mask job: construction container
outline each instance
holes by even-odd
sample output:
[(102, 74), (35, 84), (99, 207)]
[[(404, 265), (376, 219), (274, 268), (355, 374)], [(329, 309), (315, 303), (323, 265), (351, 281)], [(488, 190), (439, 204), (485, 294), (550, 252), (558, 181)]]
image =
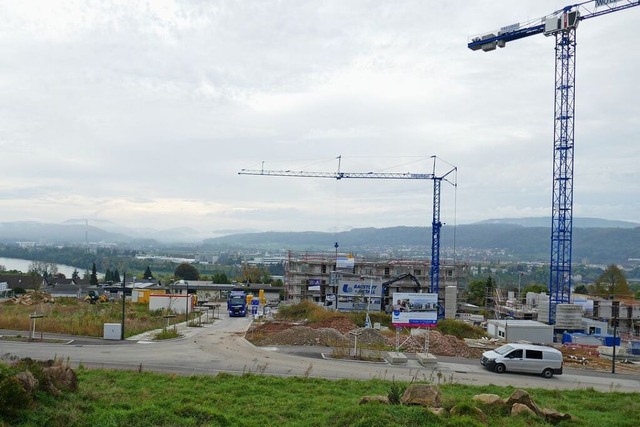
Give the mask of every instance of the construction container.
[(602, 336), (602, 344), (605, 346), (610, 347), (614, 346), (614, 342), (615, 342), (615, 346), (618, 347), (621, 345), (621, 338), (618, 336), (615, 337), (615, 341), (613, 336), (612, 335)]

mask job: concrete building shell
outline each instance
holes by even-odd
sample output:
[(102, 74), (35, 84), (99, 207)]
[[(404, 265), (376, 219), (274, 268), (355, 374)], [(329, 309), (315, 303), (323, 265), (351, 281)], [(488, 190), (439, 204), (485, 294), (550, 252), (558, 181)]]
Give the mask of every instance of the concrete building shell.
[[(292, 303), (297, 303), (304, 299), (312, 300), (317, 303), (325, 303), (327, 295), (337, 292), (331, 285), (331, 273), (335, 271), (342, 273), (344, 277), (355, 277), (379, 278), (380, 282), (384, 282), (404, 274), (412, 274), (419, 281), (422, 291), (428, 292), (430, 284), (429, 274), (431, 262), (427, 259), (387, 259), (359, 256), (354, 256), (353, 268), (343, 269), (336, 269), (336, 254), (328, 253), (290, 253), (285, 263), (285, 300)], [(454, 267), (453, 263), (442, 263), (440, 267), (440, 277), (439, 290), (442, 298), (447, 286), (457, 286), (461, 279), (467, 276), (469, 269), (467, 264), (459, 263)], [(383, 306), (389, 306), (393, 292), (416, 292), (416, 284), (408, 277), (389, 285), (387, 294), (383, 299)]]

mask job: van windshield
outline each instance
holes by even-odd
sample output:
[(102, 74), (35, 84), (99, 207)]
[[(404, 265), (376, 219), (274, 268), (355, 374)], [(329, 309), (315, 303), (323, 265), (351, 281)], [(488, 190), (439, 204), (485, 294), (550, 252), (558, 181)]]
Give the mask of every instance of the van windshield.
[(504, 355), (514, 349), (512, 346), (508, 345), (504, 345), (500, 347), (499, 347), (494, 350), (495, 353), (502, 355)]

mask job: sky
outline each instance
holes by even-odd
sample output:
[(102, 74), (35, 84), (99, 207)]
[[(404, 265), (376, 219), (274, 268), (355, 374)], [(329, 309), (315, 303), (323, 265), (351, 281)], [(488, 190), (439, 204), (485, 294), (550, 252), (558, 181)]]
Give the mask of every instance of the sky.
[[(329, 179), (238, 175), (242, 169), (336, 172), (338, 168), (346, 172), (400, 172), (449, 174), (441, 189), (441, 221), (445, 224), (464, 224), (494, 218), (551, 217), (554, 81), (554, 39), (538, 35), (508, 43), (506, 48), (486, 53), (467, 49), (469, 37), (546, 15), (568, 4), (557, 0), (397, 0), (259, 0), (50, 1), (8, 0), (0, 5), (0, 222), (31, 221), (58, 223), (73, 219), (113, 222), (127, 227), (159, 229), (190, 227), (207, 236), (232, 231), (339, 231), (362, 227), (431, 226), (433, 181), (427, 180)], [(574, 217), (593, 217), (640, 222), (640, 129), (637, 39), (640, 6), (581, 22), (577, 31), (574, 208)]]

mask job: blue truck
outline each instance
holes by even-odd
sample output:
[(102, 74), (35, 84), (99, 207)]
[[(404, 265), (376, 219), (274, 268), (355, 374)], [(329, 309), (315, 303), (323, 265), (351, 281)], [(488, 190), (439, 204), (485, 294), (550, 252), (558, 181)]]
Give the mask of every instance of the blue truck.
[(227, 306), (228, 312), (230, 317), (245, 317), (247, 313), (247, 293), (243, 290), (233, 290), (229, 292), (227, 300)]

